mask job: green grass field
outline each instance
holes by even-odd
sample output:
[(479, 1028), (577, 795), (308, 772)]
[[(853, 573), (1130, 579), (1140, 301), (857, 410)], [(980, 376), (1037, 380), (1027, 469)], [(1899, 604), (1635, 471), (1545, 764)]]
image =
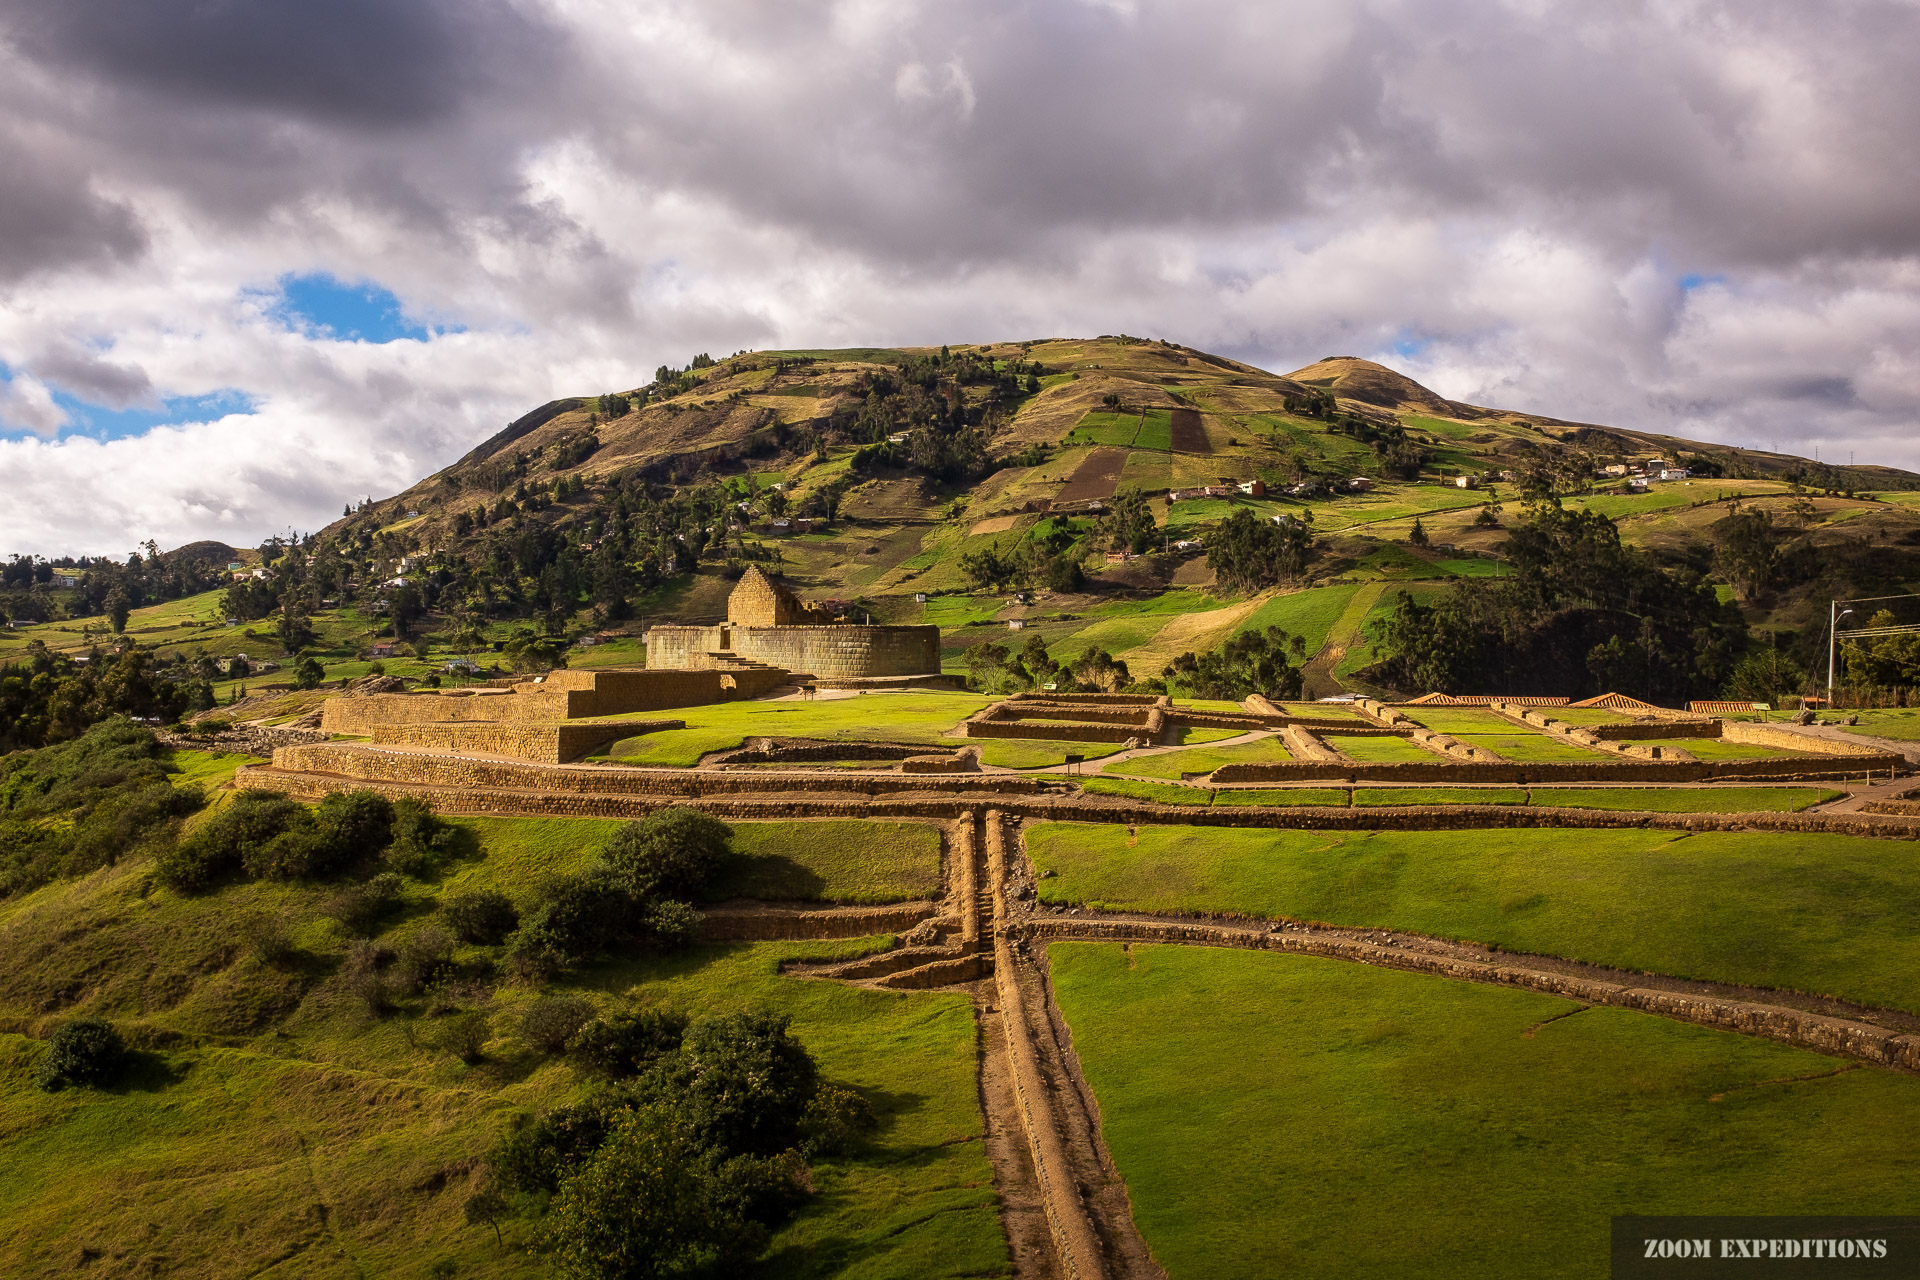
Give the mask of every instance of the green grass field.
[(936, 897), (940, 890), (940, 829), (929, 823), (867, 820), (733, 823), (736, 863), (707, 888), (709, 899), (825, 900), (848, 903), (882, 903)]
[(1920, 967), (1920, 869), (1907, 842), (1811, 833), (1677, 833), (1642, 830), (1494, 830), (1350, 833), (1142, 827), (1131, 845), (1123, 825), (1048, 823), (1028, 828), (1028, 847), (1038, 868), (1058, 873), (1041, 884), (1042, 899), (1129, 911), (1233, 913), (1398, 928), (1643, 971), (1820, 993), (1920, 1012), (1920, 991), (1910, 978)]
[(1847, 710), (1840, 714), (1859, 717), (1860, 724), (1848, 731), (1859, 735), (1884, 738), (1900, 741), (1920, 741), (1920, 709), (1868, 709), (1859, 711)]
[(1053, 983), (1141, 1232), (1172, 1280), (1258, 1280), (1283, 1275), (1335, 1280), (1411, 1275), (1436, 1280), (1603, 1279), (1608, 1273), (1609, 1215), (1625, 1213), (1920, 1213), (1919, 1162), (1905, 1138), (1920, 1122), (1920, 1080), (1759, 1040), (1548, 996), (1303, 957), (1202, 948), (1057, 942), (1049, 948)]
[(1491, 751), (1503, 759), (1520, 762), (1591, 761), (1601, 758), (1601, 754), (1542, 734), (1524, 731), (1502, 734), (1477, 733), (1459, 735), (1461, 742)]
[(1322, 788), (1278, 788), (1266, 789), (1248, 788), (1244, 789), (1221, 789), (1214, 792), (1214, 804), (1221, 806), (1271, 805), (1280, 806), (1323, 806), (1344, 807), (1349, 804), (1349, 794), (1346, 790)]
[(1275, 597), (1262, 604), (1235, 629), (1235, 634), (1277, 626), (1290, 634), (1297, 634), (1304, 638), (1306, 652), (1310, 655), (1324, 647), (1335, 623), (1362, 585), (1352, 584), (1307, 589)]
[(1356, 736), (1329, 734), (1322, 736), (1327, 744), (1355, 761), (1390, 763), (1399, 762), (1432, 763), (1442, 758), (1436, 753), (1414, 743), (1410, 739), (1392, 735)]
[(1287, 761), (1294, 759), (1277, 737), (1228, 746), (1186, 749), (1159, 754), (1135, 756), (1104, 765), (1104, 772), (1176, 780), (1186, 773), (1209, 773), (1227, 763), (1257, 763)]
[(1207, 789), (1174, 783), (1139, 781), (1123, 778), (1095, 777), (1082, 784), (1082, 789), (1090, 794), (1119, 796), (1168, 804), (1191, 805), (1209, 805), (1215, 793)]
[(1531, 791), (1531, 804), (1544, 806), (1686, 813), (1796, 812), (1843, 796), (1843, 792), (1817, 788), (1791, 787), (1549, 788), (1534, 787)]
[(1563, 707), (1546, 707), (1538, 709), (1545, 715), (1572, 726), (1582, 727), (1631, 723), (1631, 717), (1612, 711), (1596, 708), (1575, 709)]
[(691, 768), (705, 753), (738, 748), (747, 736), (842, 738), (852, 741), (890, 741), (940, 743), (945, 732), (992, 700), (983, 695), (966, 693), (914, 692), (865, 694), (850, 698), (814, 701), (747, 701), (674, 709), (672, 718), (685, 720), (688, 728), (648, 734), (616, 744), (606, 754), (620, 763)]
[(1436, 732), (1452, 735), (1523, 732), (1512, 721), (1492, 711), (1472, 708), (1428, 707), (1402, 708), (1406, 715), (1417, 723)]
[(1405, 787), (1401, 788), (1356, 788), (1353, 793), (1355, 806), (1483, 805), (1487, 804), (1514, 805), (1527, 803), (1527, 792), (1523, 789), (1487, 788)]

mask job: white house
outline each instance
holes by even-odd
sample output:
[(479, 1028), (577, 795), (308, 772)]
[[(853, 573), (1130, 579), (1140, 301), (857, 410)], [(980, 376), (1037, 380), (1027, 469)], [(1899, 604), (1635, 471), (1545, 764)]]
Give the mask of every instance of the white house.
[(1673, 467), (1669, 467), (1661, 470), (1658, 478), (1663, 481), (1677, 481), (1689, 479), (1691, 474), (1689, 469)]
[(1470, 475), (1463, 475), (1453, 479), (1453, 486), (1460, 489), (1475, 489), (1478, 485), (1477, 477)]

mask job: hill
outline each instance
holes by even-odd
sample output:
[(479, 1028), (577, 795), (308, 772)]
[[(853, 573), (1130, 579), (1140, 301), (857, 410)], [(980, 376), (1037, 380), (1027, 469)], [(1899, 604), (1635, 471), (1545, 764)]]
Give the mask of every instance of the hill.
[[(127, 633), (184, 660), (312, 654), (331, 681), (366, 674), (379, 640), (406, 642), (382, 663), (400, 675), (424, 676), (447, 658), (539, 642), (549, 654), (594, 631), (612, 643), (571, 656), (575, 666), (638, 660), (637, 631), (656, 621), (711, 621), (746, 563), (763, 564), (805, 595), (882, 619), (940, 624), (951, 668), (1006, 620), (1023, 619), (1059, 662), (1099, 647), (1142, 676), (1250, 628), (1280, 625), (1309, 641), (1309, 693), (1368, 688), (1380, 625), (1405, 588), (1419, 598), (1506, 574), (1510, 529), (1529, 495), (1614, 519), (1622, 540), (1671, 568), (1714, 576), (1760, 635), (1777, 634), (1807, 668), (1822, 664), (1827, 598), (1901, 593), (1920, 578), (1920, 476), (1880, 466), (1832, 467), (1793, 457), (1451, 401), (1382, 364), (1336, 355), (1281, 376), (1175, 343), (1115, 336), (921, 348), (750, 352), (657, 372), (646, 385), (550, 401), (407, 490), (345, 514), (290, 557), (273, 541), (256, 554), (199, 543), (166, 559), (272, 565), (264, 580), (130, 611)], [(1269, 581), (1222, 581), (1206, 547), (1230, 514), (1311, 520), (1314, 548), (1301, 567)], [(107, 637), (101, 580), (67, 598), (42, 586), (39, 613), (8, 592), (0, 607), (47, 623), (0, 637), (0, 657), (37, 639), (76, 654)], [(1723, 545), (1735, 507), (1763, 512), (1771, 530), (1768, 573), (1736, 588)], [(1689, 476), (1637, 485), (1624, 472), (1653, 458)], [(221, 700), (240, 690), (224, 668), (200, 675)], [(279, 624), (290, 602), (300, 619), (289, 646)], [(1144, 514), (1115, 511), (1129, 493), (1145, 498)]]

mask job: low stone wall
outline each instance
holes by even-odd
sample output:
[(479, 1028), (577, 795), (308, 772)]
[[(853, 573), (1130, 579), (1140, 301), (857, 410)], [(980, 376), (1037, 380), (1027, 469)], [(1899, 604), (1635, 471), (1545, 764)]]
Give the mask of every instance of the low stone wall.
[[(547, 765), (403, 751), (349, 743), (323, 743), (277, 749), (273, 767), (281, 773), (336, 776), (351, 783), (391, 783), (452, 789), (472, 788), (541, 791), (563, 794), (601, 794), (680, 797), (745, 793), (800, 787), (847, 794), (878, 795), (921, 789), (924, 785), (898, 775), (871, 771), (832, 771), (832, 775), (698, 770), (656, 770), (611, 766)], [(956, 779), (944, 786), (982, 789), (998, 793), (1038, 793), (1061, 785), (1042, 777), (984, 774)]]
[(1160, 706), (1169, 707), (1172, 700), (1166, 695), (1107, 693), (1064, 693), (1048, 691), (1030, 691), (1010, 695), (1006, 701), (1013, 703), (1039, 702), (1066, 705), (1096, 705), (1142, 707)]
[(903, 774), (937, 774), (978, 773), (980, 769), (979, 753), (975, 750), (965, 749), (949, 754), (916, 756), (901, 760), (900, 769)]
[(1718, 738), (1722, 736), (1723, 723), (1718, 720), (1665, 720), (1654, 724), (1604, 724), (1578, 727), (1584, 732), (1597, 739), (1609, 742), (1632, 739)]
[(926, 754), (928, 747), (923, 744), (842, 741), (800, 738), (747, 737), (739, 749), (706, 756), (702, 763), (706, 766), (741, 763), (868, 760), (875, 761), (898, 761)]
[(1044, 740), (1114, 744), (1124, 743), (1147, 737), (1144, 729), (1117, 726), (1055, 722), (1032, 722), (976, 718), (962, 722), (963, 735), (969, 738)]
[(1280, 733), (1282, 743), (1297, 760), (1335, 764), (1342, 763), (1345, 758), (1303, 726), (1287, 725)]
[(876, 626), (830, 625), (765, 627), (729, 626), (730, 649), (738, 656), (793, 671), (806, 672), (822, 678), (910, 676), (940, 672), (939, 628), (932, 626)]
[(355, 698), (332, 698), (322, 705), (321, 728), (331, 733), (368, 734), (377, 725), (488, 721), (508, 723), (543, 723), (687, 707), (757, 696), (787, 681), (789, 672), (778, 670), (718, 671), (656, 671), (635, 669), (552, 673), (542, 681), (517, 683), (508, 692), (380, 694)]
[(1071, 939), (1157, 942), (1242, 947), (1340, 959), (1454, 979), (1537, 990), (1589, 1003), (1628, 1008), (1909, 1071), (1920, 1071), (1920, 1037), (1785, 1007), (1643, 988), (1505, 964), (1480, 962), (1301, 932), (1271, 933), (1168, 922), (1161, 924), (1080, 917), (1038, 919), (1022, 927), (1023, 934), (1036, 940)]
[(577, 722), (544, 725), (488, 722), (384, 724), (373, 726), (372, 739), (375, 745), (405, 746), (506, 756), (537, 763), (556, 764), (576, 761), (596, 749), (628, 737), (651, 732), (686, 728), (683, 720), (659, 720), (655, 721)]
[(1905, 768), (1904, 756), (1878, 752), (1842, 758), (1715, 761), (1649, 759), (1537, 762), (1466, 761), (1339, 763), (1308, 761), (1227, 764), (1206, 779), (1213, 784), (1333, 781), (1418, 785), (1424, 783), (1475, 783), (1684, 782), (1731, 780), (1833, 780), (1859, 776), (1866, 768), (1878, 772)]
[(1751, 744), (1846, 758), (1878, 760), (1893, 753), (1885, 749), (1806, 734), (1801, 734), (1780, 726), (1738, 722), (1722, 722), (1722, 737), (1727, 741)]

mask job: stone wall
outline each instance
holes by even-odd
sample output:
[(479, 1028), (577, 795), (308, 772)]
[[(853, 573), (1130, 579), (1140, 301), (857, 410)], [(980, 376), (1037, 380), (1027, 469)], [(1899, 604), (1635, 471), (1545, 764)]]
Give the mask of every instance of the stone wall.
[(1761, 724), (1723, 721), (1721, 736), (1728, 741), (1842, 757), (1862, 759), (1872, 758), (1876, 760), (1890, 754), (1886, 749), (1799, 733), (1783, 727)]
[(1883, 772), (1906, 767), (1904, 757), (1885, 751), (1845, 757), (1716, 761), (1635, 759), (1522, 763), (1439, 760), (1428, 762), (1327, 763), (1306, 761), (1226, 764), (1207, 779), (1213, 784), (1279, 782), (1336, 781), (1417, 785), (1425, 783), (1468, 783), (1689, 782), (1744, 779), (1765, 780), (1827, 780), (1858, 776), (1866, 769)]
[[(619, 766), (558, 766), (394, 750), (354, 743), (324, 743), (278, 748), (272, 769), (288, 774), (335, 776), (356, 783), (391, 783), (448, 788), (484, 788), (546, 791), (561, 794), (612, 794), (650, 796), (689, 796), (777, 791), (798, 786), (839, 793), (874, 795), (919, 789), (927, 785), (897, 774), (849, 770), (796, 774), (759, 770), (749, 772), (626, 768)], [(1036, 793), (1061, 785), (1047, 778), (999, 775), (951, 778), (942, 787), (983, 788), (996, 793)], [(236, 786), (271, 785), (270, 776), (254, 771)]]
[(494, 723), (489, 722), (381, 724), (372, 727), (372, 740), (377, 745), (405, 746), (506, 756), (538, 763), (557, 764), (577, 760), (598, 748), (634, 735), (686, 727), (683, 720), (657, 720), (653, 721), (581, 722), (546, 724)]
[(726, 648), (727, 629), (723, 627), (655, 625), (646, 632), (646, 664), (649, 669), (658, 670), (690, 669), (696, 656)]
[(322, 705), (321, 727), (330, 733), (368, 734), (378, 725), (460, 722), (549, 723), (599, 716), (618, 715), (709, 704), (762, 694), (788, 679), (785, 671), (661, 671), (636, 669), (553, 673), (544, 681), (519, 683), (507, 692), (385, 694), (329, 700)]
[(797, 672), (806, 672), (823, 678), (932, 675), (940, 672), (940, 630), (934, 626), (875, 626), (825, 625), (797, 627), (731, 627), (731, 648), (739, 656)]
[(842, 938), (905, 932), (937, 914), (938, 903), (918, 901), (890, 905), (852, 909), (834, 908), (787, 910), (763, 907), (715, 907), (703, 911), (696, 935), (702, 941), (761, 941), (803, 938)]

